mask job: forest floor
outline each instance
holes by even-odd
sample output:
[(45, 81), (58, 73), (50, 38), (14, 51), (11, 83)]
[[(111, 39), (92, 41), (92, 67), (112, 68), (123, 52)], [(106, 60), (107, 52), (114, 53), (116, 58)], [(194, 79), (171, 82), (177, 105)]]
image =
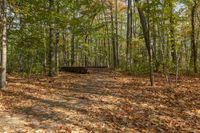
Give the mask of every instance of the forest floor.
[(0, 132), (16, 133), (31, 132), (41, 133), (45, 132), (82, 133), (90, 133), (97, 132), (101, 133), (105, 132), (122, 133), (147, 132), (165, 132), (169, 133), (186, 132), (200, 132), (200, 78), (196, 77), (181, 77), (178, 85), (176, 88), (169, 85), (161, 75), (156, 75), (156, 87), (150, 87), (149, 84), (148, 76), (133, 76), (127, 75), (117, 72), (97, 72), (83, 75), (84, 74), (61, 73), (59, 76), (51, 78), (43, 76), (33, 76), (29, 78), (23, 78), (19, 76), (8, 76), (8, 90), (4, 91), (0, 91)]

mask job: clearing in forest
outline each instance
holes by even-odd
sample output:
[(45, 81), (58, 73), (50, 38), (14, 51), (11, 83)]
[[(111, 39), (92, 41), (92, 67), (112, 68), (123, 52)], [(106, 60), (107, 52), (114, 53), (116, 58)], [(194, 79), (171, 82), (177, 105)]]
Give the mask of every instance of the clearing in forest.
[(160, 75), (156, 82), (156, 87), (150, 87), (149, 84), (148, 77), (142, 76), (138, 77), (130, 76), (115, 72), (99, 72), (84, 75), (80, 74), (62, 73), (57, 77), (51, 78), (43, 76), (37, 77), (32, 77), (28, 79), (15, 76), (9, 76), (9, 86), (7, 91), (0, 92), (0, 132), (73, 132), (81, 132), (85, 133), (90, 132), (117, 132), (121, 133), (144, 132), (199, 132), (200, 128), (200, 78), (192, 78), (182, 77), (180, 82), (177, 88), (170, 87)]

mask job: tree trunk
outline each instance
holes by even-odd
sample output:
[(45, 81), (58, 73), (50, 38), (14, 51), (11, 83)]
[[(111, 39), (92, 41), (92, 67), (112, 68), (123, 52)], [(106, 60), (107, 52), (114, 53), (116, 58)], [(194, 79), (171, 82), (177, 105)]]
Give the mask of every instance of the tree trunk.
[(75, 58), (74, 55), (75, 57), (74, 53), (75, 45), (74, 47), (75, 43), (74, 45), (75, 41), (75, 37), (73, 33), (71, 35), (71, 66), (73, 66), (75, 61), (74, 58)]
[(111, 27), (112, 35), (112, 39), (113, 53), (113, 67), (116, 68), (117, 64), (116, 51), (116, 45), (115, 41), (114, 28), (114, 24), (113, 11), (112, 7), (110, 7), (111, 9)]
[(3, 25), (2, 40), (2, 53), (1, 51), (2, 56), (0, 57), (2, 57), (1, 66), (2, 67), (1, 70), (1, 81), (0, 86), (2, 90), (6, 89), (7, 82), (6, 81), (6, 75), (7, 65), (6, 67), (7, 63), (7, 20), (6, 15), (7, 1), (5, 0), (3, 0)]
[(66, 43), (67, 43), (66, 38), (66, 33), (63, 33), (63, 58), (64, 66), (67, 66), (67, 56)]
[(55, 73), (57, 74), (59, 70), (59, 39), (60, 35), (58, 31), (57, 30), (56, 36), (56, 40), (55, 53)]
[(46, 29), (44, 24), (43, 34), (43, 38), (44, 50), (43, 64), (43, 70), (46, 75), (47, 70), (46, 72), (47, 60), (47, 48), (46, 35)]
[[(54, 76), (54, 51), (53, 36), (53, 30), (52, 23), (50, 23), (49, 28), (49, 71), (48, 75), (50, 76)], [(54, 0), (49, 0), (49, 10), (52, 11), (53, 10), (53, 6)], [(51, 16), (51, 20), (52, 18), (52, 13), (50, 14)]]
[(130, 58), (129, 49), (131, 44), (132, 34), (132, 0), (128, 0), (128, 4), (127, 15), (127, 28), (126, 43), (126, 69), (128, 69), (128, 66), (130, 62)]
[(191, 38), (192, 54), (193, 63), (194, 71), (196, 74), (197, 72), (197, 49), (195, 39), (195, 19), (196, 5), (196, 1), (194, 0), (194, 4), (192, 8), (191, 15), (191, 25), (192, 29)]
[(171, 52), (172, 60), (174, 64), (175, 66), (176, 64), (177, 57), (176, 46), (175, 36), (174, 31), (175, 33), (174, 28), (175, 22), (174, 18), (173, 9), (173, 5), (171, 1), (169, 1), (170, 11), (170, 21), (169, 19), (170, 23), (170, 37), (171, 47), (172, 51)]
[[(154, 86), (154, 79), (153, 64), (153, 59), (151, 42), (150, 41), (149, 28), (147, 24), (147, 21), (145, 17), (143, 12), (140, 7), (137, 7), (138, 9), (139, 14), (140, 18), (140, 20), (142, 27), (144, 37), (146, 46), (148, 51), (149, 58), (150, 74), (150, 78), (151, 86)], [(136, 0), (137, 3), (139, 0)]]
[(118, 68), (119, 65), (119, 46), (118, 33), (118, 2), (117, 1), (119, 0), (115, 0), (115, 11), (116, 9), (115, 14), (115, 21), (116, 35), (116, 64)]

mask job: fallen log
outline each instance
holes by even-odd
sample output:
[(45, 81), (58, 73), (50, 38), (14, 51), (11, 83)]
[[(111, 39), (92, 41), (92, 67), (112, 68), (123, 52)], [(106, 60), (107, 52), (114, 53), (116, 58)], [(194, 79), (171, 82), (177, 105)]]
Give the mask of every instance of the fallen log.
[(87, 68), (83, 67), (62, 67), (61, 66), (60, 71), (67, 72), (79, 73), (84, 74), (88, 73), (88, 72)]

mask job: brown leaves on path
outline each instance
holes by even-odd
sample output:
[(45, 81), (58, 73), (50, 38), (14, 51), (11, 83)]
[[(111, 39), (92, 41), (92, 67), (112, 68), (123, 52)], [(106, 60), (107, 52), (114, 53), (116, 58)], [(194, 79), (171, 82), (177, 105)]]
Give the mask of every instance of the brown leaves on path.
[(123, 74), (115, 72), (101, 72), (84, 75), (68, 73), (61, 73), (58, 77), (50, 78), (44, 76), (32, 77), (29, 79), (18, 77), (9, 77), (9, 86), (7, 91), (0, 92), (0, 121), (0, 132), (65, 132), (81, 132), (85, 133), (90, 132), (118, 132), (120, 133), (125, 132), (129, 133), (136, 132), (200, 132), (200, 79), (196, 78), (182, 77), (177, 88), (167, 84), (164, 78), (157, 76), (156, 87), (150, 87), (149, 84), (148, 77), (144, 76), (139, 77), (123, 75)]

